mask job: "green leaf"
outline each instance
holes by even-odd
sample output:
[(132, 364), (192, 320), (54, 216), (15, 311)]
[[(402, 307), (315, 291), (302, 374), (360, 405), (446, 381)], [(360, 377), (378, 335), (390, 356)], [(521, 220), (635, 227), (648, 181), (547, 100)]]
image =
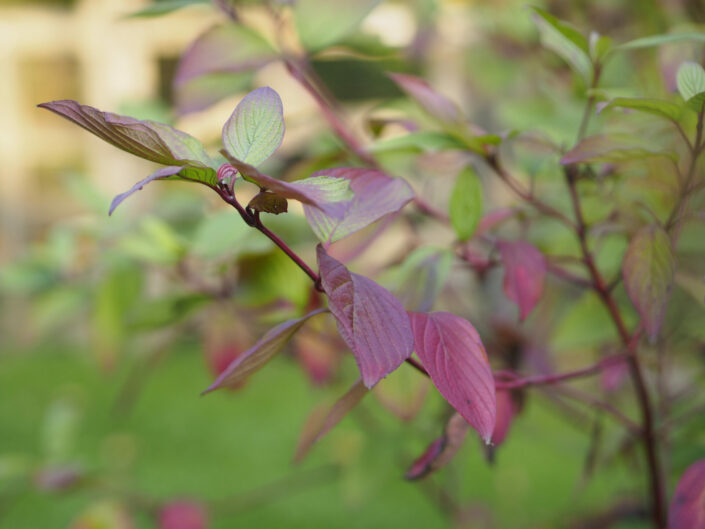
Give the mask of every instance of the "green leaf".
[(283, 108), (281, 99), (276, 91), (268, 87), (263, 87), (255, 90), (246, 96), (237, 106), (223, 128), (222, 135), (223, 144), (228, 153), (240, 161), (253, 166), (257, 166), (267, 159), (281, 144), (284, 134)]
[(640, 315), (647, 333), (652, 341), (659, 333), (663, 320), (674, 282), (675, 270), (675, 259), (671, 249), (671, 242), (667, 233), (658, 226), (652, 225), (644, 228), (637, 233), (629, 245), (625, 254), (622, 267), (622, 274), (627, 293)]
[(572, 26), (558, 19), (540, 8), (532, 7), (535, 14), (534, 21), (539, 31), (542, 44), (562, 57), (580, 75), (589, 83), (592, 76), (592, 64), (590, 58), (589, 44), (585, 36)]
[(159, 0), (161, 1), (156, 1), (141, 9), (125, 16), (125, 18), (148, 18), (160, 16), (167, 14), (191, 5), (201, 4), (202, 5), (211, 3), (207, 0)]
[(377, 153), (392, 151), (407, 150), (411, 150), (417, 152), (435, 152), (446, 150), (458, 149), (463, 150), (467, 149), (468, 145), (459, 138), (453, 135), (444, 132), (430, 131), (422, 131), (418, 132), (414, 132), (401, 136), (383, 140), (374, 143), (370, 148), (370, 152)]
[(665, 44), (687, 41), (698, 41), (705, 42), (705, 33), (682, 33), (678, 34), (666, 34), (656, 35), (640, 38), (615, 46), (613, 51), (619, 51), (644, 48), (658, 46)]
[(468, 166), (458, 174), (455, 185), (450, 198), (449, 207), (449, 211), (451, 222), (460, 240), (464, 241), (472, 237), (482, 216), (483, 206), (483, 201), (482, 186), (480, 181), (473, 168)]
[(317, 51), (336, 43), (352, 32), (381, 0), (297, 0), (294, 9), (294, 16), (299, 38), (306, 49), (310, 52)]
[(655, 99), (618, 97), (611, 100), (601, 111), (611, 108), (621, 108), (630, 109), (663, 117), (672, 121), (677, 121), (681, 113), (681, 107), (677, 104), (666, 101)]
[(564, 165), (579, 163), (610, 162), (622, 162), (653, 157), (663, 157), (676, 158), (675, 154), (671, 152), (655, 150), (641, 146), (632, 138), (615, 135), (596, 135), (584, 139), (562, 157), (560, 163)]
[(700, 64), (690, 61), (686, 61), (679, 67), (676, 78), (678, 90), (685, 101), (687, 106), (697, 112), (702, 110), (705, 99), (705, 71)]
[(589, 53), (592, 60), (598, 62), (602, 62), (605, 57), (609, 54), (612, 48), (612, 39), (609, 37), (601, 35), (594, 31), (590, 33), (589, 44)]

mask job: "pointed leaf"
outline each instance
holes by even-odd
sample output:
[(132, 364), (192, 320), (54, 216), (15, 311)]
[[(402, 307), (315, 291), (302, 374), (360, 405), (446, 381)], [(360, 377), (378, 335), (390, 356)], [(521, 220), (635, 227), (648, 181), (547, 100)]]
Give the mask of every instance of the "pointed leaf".
[(149, 183), (155, 180), (168, 178), (179, 173), (184, 167), (180, 166), (167, 166), (156, 171), (144, 179), (138, 182), (131, 188), (129, 190), (114, 197), (111, 203), (109, 211), (109, 215), (111, 215), (117, 207), (120, 204), (127, 198), (134, 193), (140, 190)]
[(542, 44), (562, 57), (589, 84), (592, 74), (592, 67), (589, 55), (589, 45), (587, 39), (575, 28), (569, 24), (560, 20), (543, 10), (536, 7), (531, 7), (535, 14), (533, 18), (540, 34)]
[(533, 245), (524, 241), (501, 241), (497, 243), (505, 269), (503, 286), (506, 297), (514, 302), (519, 306), (520, 320), (524, 320), (532, 310), (540, 298), (543, 292), (546, 270), (546, 263), (543, 254)]
[(452, 226), (455, 230), (459, 240), (464, 241), (472, 237), (482, 216), (483, 208), (483, 202), (482, 185), (477, 175), (471, 166), (467, 166), (458, 175), (450, 198), (449, 207), (449, 214)]
[(677, 121), (681, 113), (681, 108), (679, 105), (666, 101), (655, 99), (618, 97), (611, 100), (601, 111), (604, 111), (611, 108), (624, 108), (652, 114), (668, 119), (672, 121)]
[(454, 103), (431, 87), (424, 79), (409, 74), (395, 73), (389, 73), (388, 75), (403, 91), (417, 102), (428, 114), (444, 123), (458, 122), (461, 117), (459, 109)]
[(705, 42), (705, 33), (682, 33), (678, 34), (671, 34), (655, 35), (639, 38), (619, 45), (614, 48), (618, 51), (658, 46), (665, 44), (688, 41), (696, 41)]
[(47, 109), (75, 123), (109, 143), (125, 151), (145, 159), (164, 165), (177, 165), (186, 163), (198, 167), (213, 167), (213, 162), (201, 143), (190, 135), (163, 124), (147, 120), (143, 121), (102, 111), (72, 100), (60, 100), (38, 105), (39, 107)]
[(685, 61), (679, 68), (677, 73), (676, 80), (679, 92), (685, 101), (688, 107), (698, 112), (702, 110), (705, 99), (705, 71), (701, 65), (690, 61)]
[(701, 459), (690, 466), (681, 477), (676, 488), (669, 510), (668, 529), (705, 529), (705, 459)]
[(675, 260), (671, 250), (671, 242), (666, 232), (658, 226), (652, 225), (644, 228), (637, 233), (629, 244), (623, 259), (622, 272), (623, 278), (628, 295), (641, 316), (647, 333), (652, 341), (658, 335), (665, 313), (667, 302), (670, 297), (674, 282), (675, 270)]
[(319, 209), (304, 204), (306, 218), (317, 237), (326, 245), (351, 235), (387, 215), (398, 211), (414, 197), (413, 190), (404, 180), (390, 177), (380, 171), (357, 168), (336, 168), (317, 172), (306, 180), (315, 183), (317, 178), (349, 180), (353, 196), (339, 204), (338, 212), (334, 217)]
[(589, 42), (589, 49), (591, 60), (598, 62), (602, 62), (612, 49), (612, 39), (609, 37), (601, 35), (593, 31), (590, 35)]
[(615, 135), (596, 135), (584, 139), (561, 158), (560, 163), (566, 165), (570, 164), (594, 162), (622, 162), (653, 157), (674, 157), (673, 152), (652, 150), (639, 145), (634, 138)]
[(370, 388), (395, 369), (410, 356), (413, 350), (413, 338), (408, 318), (400, 302), (388, 291), (373, 281), (363, 276), (349, 272), (346, 267), (326, 253), (322, 246), (318, 244), (317, 251), (321, 280), (321, 284), (329, 299), (329, 307), (336, 319), (339, 332), (352, 351), (361, 373), (364, 384)]
[(423, 478), (438, 470), (448, 464), (457, 453), (462, 446), (465, 439), (468, 428), (468, 424), (460, 414), (454, 413), (448, 421), (445, 426), (443, 435), (432, 442), (423, 454), (416, 460), (405, 474), (405, 479), (410, 480), (415, 480)]
[(343, 215), (347, 208), (346, 203), (351, 197), (348, 180), (343, 178), (325, 177), (312, 177), (292, 182), (286, 182), (261, 173), (254, 167), (233, 158), (229, 161), (240, 173), (245, 179), (259, 185), (261, 189), (271, 191), (284, 198), (297, 200), (305, 204), (313, 206), (323, 210), (332, 217), (337, 218)]
[(436, 248), (424, 246), (413, 251), (406, 259), (398, 269), (391, 271), (389, 282), (393, 291), (407, 309), (422, 312), (430, 311), (441, 292), (452, 267), (454, 256), (453, 252), (447, 249)]
[(237, 357), (203, 393), (207, 393), (223, 387), (236, 387), (244, 381), (253, 373), (260, 369), (276, 355), (309, 318), (327, 311), (327, 309), (318, 309), (300, 318), (285, 322), (268, 331), (255, 345)]
[(294, 16), (299, 38), (306, 49), (311, 52), (320, 50), (339, 41), (353, 31), (358, 26), (371, 10), (379, 4), (382, 0), (297, 0), (294, 7)]
[(487, 356), (477, 331), (467, 320), (446, 312), (423, 313), (409, 312), (415, 343), (415, 350), (436, 387), (443, 396), (480, 435), (485, 442), (489, 442), (495, 426), (496, 414), (496, 406), (494, 381)]
[(301, 462), (315, 443), (324, 436), (344, 418), (362, 399), (369, 391), (359, 379), (332, 407), (325, 415), (321, 413), (314, 412), (305, 425), (300, 437), (294, 458), (294, 462)]
[(240, 73), (260, 67), (276, 59), (278, 55), (276, 51), (260, 34), (244, 25), (238, 24), (227, 24), (214, 27), (204, 33), (197, 39), (193, 43), (181, 57), (174, 82), (177, 87), (195, 78), (208, 74)]
[(268, 87), (262, 87), (251, 92), (239, 103), (223, 128), (222, 139), (224, 147), (232, 156), (245, 163), (255, 166), (259, 165), (273, 154), (280, 145), (284, 135), (284, 125), (282, 101), (276, 91)]

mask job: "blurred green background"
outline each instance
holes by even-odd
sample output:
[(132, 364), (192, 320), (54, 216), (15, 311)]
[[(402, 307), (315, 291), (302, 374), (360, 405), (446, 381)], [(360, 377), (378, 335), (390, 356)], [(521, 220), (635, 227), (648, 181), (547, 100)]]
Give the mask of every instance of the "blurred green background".
[[(309, 281), (273, 247), (205, 193), (186, 184), (157, 185), (140, 193), (111, 218), (106, 215), (109, 198), (149, 172), (147, 166), (32, 107), (48, 99), (75, 98), (99, 108), (173, 123), (215, 146), (222, 125), (243, 91), (197, 115), (174, 116), (171, 81), (179, 55), (196, 36), (221, 16), (210, 5), (195, 5), (158, 19), (124, 19), (145, 3), (104, 0), (60, 1), (0, 1), (0, 153), (3, 157), (0, 252), (0, 528), (128, 529), (157, 527), (160, 508), (175, 501), (193, 502), (206, 507), (212, 527), (360, 528), (364, 527), (577, 528), (583, 519), (609, 510), (617, 498), (629, 509), (645, 488), (640, 452), (627, 446), (619, 428), (590, 408), (569, 408), (538, 390), (531, 393), (507, 440), (491, 458), (472, 434), (449, 467), (419, 483), (402, 479), (407, 467), (441, 431), (448, 409), (432, 390), (416, 410), (416, 400), (423, 391), (413, 371), (405, 365), (316, 446), (303, 464), (291, 463), (299, 435), (311, 411), (341, 395), (357, 377), (352, 358), (295, 344), (240, 390), (199, 397), (219, 369), (274, 324), (301, 311), (311, 299)], [(320, 57), (313, 64), (359, 126), (377, 107), (409, 108), (384, 71), (407, 71), (421, 74), (466, 109), (474, 122), (491, 131), (540, 129), (557, 144), (570, 144), (583, 109), (585, 89), (560, 60), (542, 47), (522, 1), (384, 1), (364, 22), (348, 55)], [(661, 32), (703, 29), (705, 9), (698, 0), (540, 2), (545, 9), (587, 31), (593, 29), (620, 41)], [(260, 71), (254, 84), (271, 84), (283, 95), (288, 137), (269, 169), (292, 175), (339, 162), (313, 102), (278, 69)], [(669, 96), (675, 65), (687, 59), (702, 60), (702, 49), (686, 43), (619, 57), (604, 74), (609, 94)], [(585, 366), (613, 333), (593, 299), (586, 296), (553, 306), (551, 348), (567, 352), (556, 364)], [(481, 288), (453, 269), (440, 306), (463, 309), (486, 332), (507, 314), (505, 308), (484, 306)], [(435, 200), (450, 188), (442, 157), (420, 162), (392, 152), (383, 162), (419, 187), (420, 175), (438, 179), (428, 197)], [(700, 423), (673, 433), (670, 483), (705, 446), (705, 428)], [(408, 232), (398, 226), (355, 266), (371, 271), (403, 261)], [(312, 262), (314, 239), (299, 210), (266, 222)], [(518, 156), (537, 180), (551, 179), (555, 158), (531, 150)], [(617, 272), (626, 240), (618, 234), (601, 246), (600, 266)], [(548, 222), (531, 235), (546, 248), (576, 250)], [(683, 324), (698, 328), (702, 308), (681, 291)], [(624, 529), (647, 526), (638, 510), (613, 526)], [(449, 234), (436, 227), (422, 232), (426, 241), (450, 241)], [(634, 416), (628, 391), (609, 397)], [(256, 25), (263, 10), (253, 1), (247, 11)], [(588, 216), (603, 213), (597, 198), (585, 206)], [(702, 251), (700, 231), (682, 236)], [(416, 417), (405, 422), (391, 411), (395, 406)], [(577, 384), (587, 391), (599, 391), (599, 380)], [(607, 118), (599, 117), (594, 128), (616, 126)], [(658, 141), (661, 128), (643, 133)], [(492, 197), (501, 204), (509, 199), (497, 191)], [(520, 332), (541, 334), (539, 324)]]

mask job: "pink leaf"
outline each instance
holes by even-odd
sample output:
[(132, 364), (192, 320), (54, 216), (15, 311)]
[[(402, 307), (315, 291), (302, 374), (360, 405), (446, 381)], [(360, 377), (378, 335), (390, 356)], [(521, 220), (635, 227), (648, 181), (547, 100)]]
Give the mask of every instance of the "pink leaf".
[(327, 309), (318, 309), (302, 317), (282, 323), (269, 331), (252, 347), (237, 357), (203, 393), (207, 393), (223, 387), (235, 388), (243, 382), (253, 373), (260, 369), (273, 358), (309, 318), (327, 311)]
[(492, 445), (499, 446), (505, 440), (514, 418), (518, 411), (517, 406), (512, 395), (511, 391), (496, 391), (497, 416), (495, 426), (491, 439)]
[(357, 405), (368, 392), (368, 390), (360, 379), (337, 401), (327, 413), (321, 408), (315, 410), (308, 419), (301, 434), (294, 458), (294, 462), (301, 462), (305, 457), (313, 445), (325, 435), (343, 419), (347, 414), (351, 410)]
[(492, 211), (483, 216), (479, 223), (474, 235), (476, 238), (485, 233), (493, 229), (497, 226), (513, 216), (519, 211), (512, 208), (501, 208)]
[(159, 529), (205, 529), (208, 525), (208, 515), (205, 509), (201, 504), (189, 501), (174, 501), (162, 507), (159, 513)]
[(327, 254), (321, 245), (317, 245), (317, 252), (321, 278), (321, 284), (329, 299), (329, 307), (336, 319), (339, 332), (352, 351), (361, 373), (364, 384), (369, 388), (373, 387), (377, 382), (393, 371), (412, 354), (414, 342), (409, 320), (400, 302), (388, 291), (373, 281), (363, 276), (349, 272), (345, 266)]
[(652, 342), (659, 333), (673, 286), (675, 274), (675, 261), (671, 249), (671, 244), (668, 234), (659, 227), (652, 225), (644, 228), (637, 233), (630, 243), (623, 258), (622, 273), (627, 292), (641, 317), (648, 335)]
[(463, 444), (468, 428), (468, 424), (460, 414), (454, 413), (448, 421), (445, 426), (443, 435), (432, 442), (421, 456), (417, 458), (405, 474), (405, 478), (409, 480), (415, 480), (423, 478), (446, 465), (451, 461)]
[(535, 306), (543, 292), (546, 269), (545, 258), (537, 248), (525, 241), (501, 241), (497, 243), (505, 268), (504, 285), (504, 291), (506, 296), (518, 305), (520, 313), (520, 320), (524, 320)]
[(319, 209), (304, 205), (307, 219), (314, 232), (326, 246), (358, 231), (387, 215), (398, 211), (414, 197), (413, 190), (404, 180), (390, 177), (380, 171), (358, 168), (335, 168), (314, 173), (308, 180), (315, 181), (316, 178), (340, 178), (349, 180), (353, 196), (345, 202), (340, 204), (340, 212), (334, 217)]
[(691, 465), (681, 477), (676, 488), (670, 507), (668, 529), (705, 529), (705, 459), (701, 459)]
[(412, 75), (397, 73), (388, 73), (389, 77), (406, 93), (415, 100), (427, 112), (432, 116), (444, 122), (451, 122), (458, 121), (461, 117), (458, 107), (446, 97), (435, 90), (424, 80), (418, 77)]
[(487, 356), (477, 331), (467, 320), (446, 312), (423, 313), (409, 312), (415, 343), (416, 352), (435, 385), (443, 396), (488, 443), (494, 430), (496, 418), (496, 405), (494, 381)]

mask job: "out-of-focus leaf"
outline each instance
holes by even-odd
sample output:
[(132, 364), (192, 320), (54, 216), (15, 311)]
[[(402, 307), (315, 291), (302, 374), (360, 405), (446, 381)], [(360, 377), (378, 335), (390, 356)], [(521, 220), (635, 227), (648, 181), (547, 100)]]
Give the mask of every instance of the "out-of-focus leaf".
[(282, 102), (277, 92), (269, 87), (261, 87), (249, 93), (236, 107), (231, 116), (223, 127), (222, 136), (223, 145), (230, 154), (242, 162), (255, 166), (259, 165), (273, 154), (282, 142), (285, 127), (284, 123)]
[(705, 529), (705, 459), (701, 459), (690, 466), (681, 477), (678, 483), (670, 505), (668, 529)]
[(303, 317), (285, 322), (268, 331), (256, 344), (236, 358), (221, 374), (203, 393), (207, 393), (223, 387), (232, 387), (241, 384), (253, 373), (260, 369), (276, 355), (309, 318), (327, 311), (327, 309), (318, 309)]
[(68, 529), (134, 529), (135, 524), (130, 515), (123, 505), (110, 501), (100, 501), (90, 505), (78, 515), (78, 517), (71, 522)]
[(131, 313), (128, 321), (132, 329), (137, 330), (157, 329), (163, 327), (176, 325), (180, 323), (206, 304), (210, 299), (207, 295), (198, 293), (175, 294), (177, 293), (153, 299), (147, 299), (136, 305)]
[(596, 135), (584, 139), (561, 158), (560, 163), (566, 165), (571, 164), (593, 162), (622, 162), (653, 157), (675, 157), (673, 152), (652, 150), (639, 145), (633, 139), (615, 135)]
[(585, 36), (572, 26), (560, 20), (543, 10), (536, 7), (531, 7), (535, 14), (533, 18), (540, 34), (542, 44), (562, 57), (586, 82), (590, 84), (592, 73), (592, 67), (590, 57), (589, 44)]
[(242, 24), (226, 24), (211, 28), (194, 41), (181, 58), (174, 81), (177, 88), (186, 82), (198, 77), (208, 74), (229, 74), (240, 73), (258, 68), (278, 58), (278, 53), (259, 33)]
[(320, 318), (313, 321), (297, 333), (294, 338), (294, 349), (300, 363), (314, 384), (319, 385), (331, 381), (335, 376), (342, 357), (342, 352), (346, 349), (346, 345), (340, 338), (331, 319)]
[(171, 502), (163, 506), (160, 510), (158, 515), (159, 529), (207, 529), (208, 525), (208, 514), (204, 505), (191, 501), (180, 500)]
[(388, 291), (373, 281), (363, 276), (349, 272), (345, 266), (327, 254), (324, 248), (319, 243), (317, 251), (322, 286), (329, 299), (329, 307), (336, 319), (339, 332), (352, 351), (358, 365), (365, 386), (370, 388), (395, 369), (412, 354), (414, 341), (408, 317), (401, 303)]
[(136, 183), (127, 191), (117, 195), (113, 199), (110, 205), (109, 212), (110, 216), (119, 205), (127, 198), (131, 195), (140, 190), (149, 183), (155, 180), (168, 178), (177, 174), (185, 167), (181, 166), (167, 166), (156, 171), (144, 179)]
[(651, 225), (640, 230), (631, 241), (624, 256), (622, 271), (624, 283), (628, 294), (642, 318), (647, 333), (652, 341), (658, 334), (665, 314), (666, 306), (670, 297), (674, 281), (675, 271), (675, 259), (672, 253), (670, 238), (664, 230), (657, 226)]
[(353, 197), (339, 204), (340, 213), (333, 216), (320, 209), (305, 204), (304, 209), (307, 220), (316, 235), (326, 246), (362, 229), (385, 216), (398, 211), (413, 198), (414, 194), (410, 186), (402, 179), (390, 177), (380, 171), (357, 168), (336, 168), (317, 172), (308, 179), (312, 181), (316, 178), (331, 178), (349, 180)]
[(460, 150), (468, 149), (468, 145), (461, 139), (453, 135), (444, 132), (432, 131), (420, 131), (376, 142), (369, 147), (369, 151), (373, 153), (382, 153), (391, 151), (406, 150), (411, 150), (415, 152), (434, 152), (453, 149)]
[(346, 0), (297, 0), (294, 9), (294, 16), (299, 38), (306, 49), (310, 52), (315, 52), (335, 43), (345, 37), (357, 27), (372, 9), (378, 5), (381, 0), (357, 0), (353, 2)]
[(422, 312), (426, 312), (431, 310), (444, 285), (452, 266), (454, 255), (450, 250), (424, 246), (413, 251), (397, 270), (389, 271), (390, 278), (388, 283), (393, 291), (407, 309)]
[(183, 115), (204, 110), (225, 98), (248, 90), (252, 87), (255, 73), (248, 71), (235, 73), (223, 72), (209, 73), (188, 79), (174, 86), (174, 97), (178, 114)]
[(623, 108), (647, 113), (659, 116), (674, 121), (678, 120), (681, 114), (681, 107), (677, 104), (666, 101), (655, 99), (618, 97), (611, 100), (602, 110), (603, 111), (612, 108)]
[(592, 60), (598, 62), (602, 62), (612, 49), (612, 40), (611, 38), (597, 33), (593, 31), (590, 35), (589, 40), (589, 53)]
[(459, 121), (461, 117), (460, 111), (454, 103), (431, 87), (424, 79), (409, 74), (395, 73), (388, 73), (389, 77), (408, 95), (416, 101), (428, 114), (444, 123), (451, 123)]
[(285, 197), (270, 192), (262, 192), (258, 194), (249, 202), (247, 207), (255, 211), (274, 214), (276, 215), (288, 212), (288, 203)]
[(476, 237), (485, 233), (486, 233), (513, 216), (517, 214), (518, 210), (511, 208), (501, 208), (489, 212), (481, 218), (475, 232)]
[(511, 391), (501, 390), (496, 392), (497, 415), (495, 427), (491, 439), (492, 445), (496, 447), (502, 444), (508, 433), (518, 409)]
[(686, 61), (679, 67), (676, 78), (678, 90), (685, 101), (687, 106), (697, 112), (701, 111), (705, 102), (705, 70), (700, 64), (690, 61)]
[(415, 350), (434, 384), (443, 396), (480, 435), (488, 444), (495, 426), (496, 414), (496, 405), (494, 380), (486, 353), (478, 333), (470, 322), (453, 314), (445, 312), (423, 313), (409, 312), (415, 343)]
[(466, 166), (458, 175), (449, 202), (449, 214), (452, 226), (454, 228), (459, 240), (464, 241), (470, 239), (473, 235), (477, 227), (483, 212), (483, 196), (481, 183), (477, 175), (471, 166)]
[(697, 277), (682, 271), (678, 271), (675, 276), (675, 283), (698, 302), (699, 305), (705, 307), (705, 280), (701, 277)]
[(462, 446), (466, 436), (468, 428), (468, 424), (460, 414), (454, 413), (448, 421), (445, 426), (443, 435), (432, 442), (421, 456), (415, 460), (411, 467), (406, 472), (404, 477), (408, 480), (416, 480), (426, 477), (432, 473), (448, 464), (453, 458)]
[(260, 233), (248, 226), (234, 210), (222, 210), (213, 215), (208, 216), (202, 219), (195, 232), (189, 246), (190, 253), (195, 256), (206, 259), (217, 259), (227, 257), (233, 257), (244, 254), (263, 254), (271, 250), (273, 244), (266, 237), (262, 237)]
[(425, 401), (430, 385), (429, 379), (420, 375), (417, 371), (411, 368), (401, 368), (396, 370), (371, 390), (373, 395), (379, 402), (384, 407), (403, 421), (411, 421), (420, 411)]
[(614, 47), (614, 51), (619, 51), (659, 46), (666, 44), (687, 41), (698, 41), (705, 42), (705, 33), (682, 33), (678, 34), (668, 34), (656, 35), (640, 38), (620, 44)]
[(160, 1), (155, 1), (143, 8), (127, 15), (126, 18), (150, 18), (165, 15), (191, 5), (204, 4), (210, 4), (209, 0), (158, 0)]
[(56, 463), (65, 462), (71, 454), (74, 448), (74, 444), (76, 440), (80, 417), (80, 412), (75, 403), (68, 399), (64, 398), (55, 401), (50, 405), (46, 415), (42, 430), (42, 442), (44, 450), (44, 455), (49, 462)]
[(131, 257), (151, 263), (166, 264), (173, 264), (182, 258), (185, 252), (185, 247), (178, 234), (165, 222), (155, 217), (146, 217), (141, 223), (138, 231), (130, 232), (118, 242), (118, 247)]
[(533, 245), (525, 241), (501, 241), (496, 243), (501, 255), (505, 270), (503, 286), (505, 295), (519, 306), (520, 320), (524, 320), (532, 310), (541, 297), (543, 291), (546, 272), (546, 262), (542, 253)]
[(362, 399), (369, 391), (362, 380), (358, 380), (332, 407), (328, 412), (324, 414), (317, 410), (309, 417), (299, 438), (299, 442), (294, 457), (294, 462), (299, 462), (303, 460), (313, 445), (324, 436), (344, 418)]

